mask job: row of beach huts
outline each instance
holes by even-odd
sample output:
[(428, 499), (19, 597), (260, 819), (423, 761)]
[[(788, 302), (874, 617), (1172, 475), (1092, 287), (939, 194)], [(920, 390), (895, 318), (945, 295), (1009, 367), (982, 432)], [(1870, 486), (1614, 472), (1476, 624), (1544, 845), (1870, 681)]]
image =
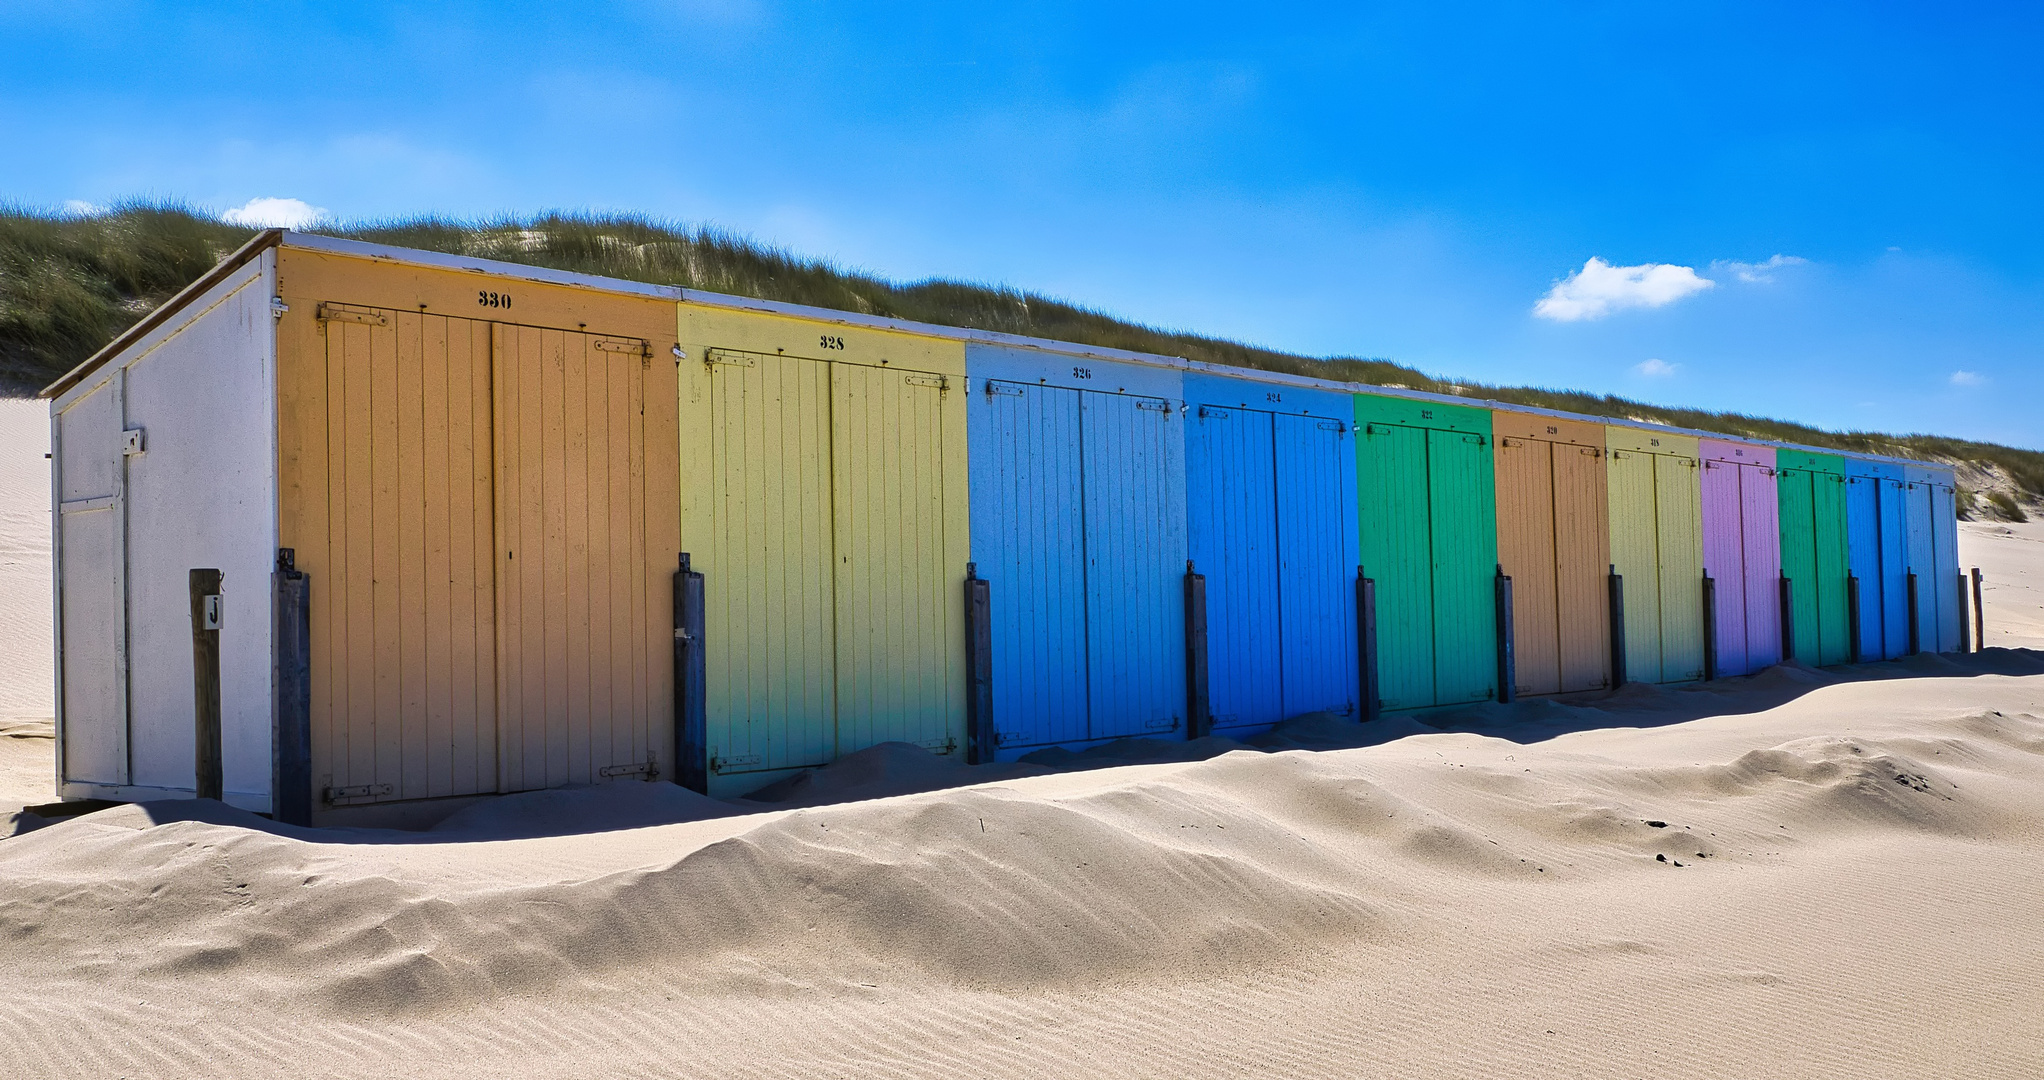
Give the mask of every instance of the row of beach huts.
[(60, 794), (122, 801), (205, 794), (295, 823), (420, 823), (487, 794), (657, 777), (732, 796), (886, 741), (983, 762), (1128, 738), (1245, 737), (1306, 713), (1355, 716), (1751, 674), (1787, 658), (1825, 666), (1965, 648), (1967, 591), (1957, 563), (1953, 472), (1939, 464), (1860, 456), (662, 287), (271, 230), (49, 388), (56, 520)]

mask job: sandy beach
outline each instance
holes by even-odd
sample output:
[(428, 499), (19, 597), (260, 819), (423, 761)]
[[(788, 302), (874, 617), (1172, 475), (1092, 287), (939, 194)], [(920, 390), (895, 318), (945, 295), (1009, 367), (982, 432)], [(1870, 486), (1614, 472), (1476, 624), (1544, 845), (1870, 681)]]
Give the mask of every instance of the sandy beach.
[[(208, 802), (108, 809), (0, 839), (0, 961), (15, 992), (0, 998), (0, 1072), (10, 1077), (779, 1076), (2033, 1077), (2044, 1070), (2044, 731), (2044, 525), (1961, 525), (1962, 565), (1985, 571), (1989, 652), (1820, 672), (1796, 666), (1682, 690), (1635, 686), (1600, 700), (1489, 705), (1369, 724), (1307, 717), (1247, 746), (1219, 741), (1126, 745), (1056, 771), (1020, 765), (968, 769), (897, 744), (856, 755), (765, 802), (715, 801), (660, 783), (517, 795), (462, 812), (425, 834), (296, 830)], [(47, 475), (41, 403), (0, 402), (0, 832), (40, 824), (14, 811), (51, 798)]]

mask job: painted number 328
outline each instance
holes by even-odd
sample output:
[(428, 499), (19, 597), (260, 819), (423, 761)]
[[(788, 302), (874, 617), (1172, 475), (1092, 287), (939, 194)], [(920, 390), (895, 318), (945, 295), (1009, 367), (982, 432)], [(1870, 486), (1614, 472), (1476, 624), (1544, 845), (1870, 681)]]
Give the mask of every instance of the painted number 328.
[(512, 298), (507, 294), (488, 291), (478, 291), (478, 305), (493, 308), (503, 308), (507, 309), (512, 306)]
[(844, 350), (846, 346), (842, 336), (820, 335), (820, 347), (827, 350)]

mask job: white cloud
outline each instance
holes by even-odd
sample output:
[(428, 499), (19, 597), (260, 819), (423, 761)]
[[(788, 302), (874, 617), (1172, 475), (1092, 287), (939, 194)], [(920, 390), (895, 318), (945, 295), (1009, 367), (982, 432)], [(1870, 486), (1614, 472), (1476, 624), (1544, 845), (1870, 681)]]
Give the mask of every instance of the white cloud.
[(257, 197), (242, 206), (226, 211), (220, 218), (227, 223), (261, 228), (278, 227), (295, 229), (304, 227), (327, 216), (327, 211), (294, 198)]
[(1674, 376), (1682, 365), (1678, 363), (1671, 363), (1655, 358), (1650, 358), (1634, 366), (1633, 370), (1641, 375), (1652, 378), (1669, 378)]
[(63, 210), (70, 215), (80, 217), (88, 217), (101, 215), (109, 212), (109, 207), (83, 200), (70, 199), (63, 202)]
[(1558, 321), (1595, 320), (1622, 308), (1663, 306), (1714, 286), (1714, 281), (1699, 277), (1691, 267), (1651, 263), (1632, 266), (1613, 266), (1594, 256), (1580, 270), (1559, 281), (1533, 306), (1535, 316)]
[(1710, 267), (1715, 271), (1729, 272), (1743, 283), (1754, 284), (1768, 283), (1772, 281), (1774, 271), (1788, 267), (1806, 265), (1808, 260), (1800, 257), (1775, 254), (1765, 261), (1752, 263), (1729, 260), (1715, 260)]
[(1981, 373), (1963, 370), (1955, 370), (1949, 377), (1950, 384), (1957, 387), (1967, 388), (1982, 386), (1988, 381)]

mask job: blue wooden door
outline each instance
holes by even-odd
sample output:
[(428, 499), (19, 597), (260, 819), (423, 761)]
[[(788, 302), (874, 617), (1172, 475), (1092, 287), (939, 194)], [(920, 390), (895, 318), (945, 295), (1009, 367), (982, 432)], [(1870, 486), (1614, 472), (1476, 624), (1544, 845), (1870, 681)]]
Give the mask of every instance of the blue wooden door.
[(1880, 482), (1881, 584), (1883, 641), (1881, 655), (1884, 659), (1907, 655), (1908, 622), (1906, 582), (1907, 568), (1906, 488), (1899, 478), (1899, 469), (1886, 467), (1896, 475), (1884, 475)]
[[(1916, 579), (1916, 640), (1923, 651), (1938, 651), (1937, 625), (1939, 569), (1937, 563), (1933, 533), (1933, 492), (1931, 484), (1913, 476), (1901, 484), (1905, 541), (1905, 575), (1914, 575)], [(1904, 591), (1904, 619), (1908, 618), (1907, 595)]]
[(1184, 500), (1184, 444), (1177, 402), (1163, 398), (1087, 392), (1079, 395), (1086, 555), (1087, 657), (1089, 680), (1089, 739), (1152, 735), (1183, 731), (1185, 686), (1183, 573), (1187, 545)]
[(1931, 523), (1937, 596), (1936, 613), (1936, 651), (1956, 651), (1959, 647), (1961, 618), (1959, 568), (1956, 539), (1955, 488), (1950, 481), (1941, 478), (1932, 484)]
[(1280, 549), (1276, 451), (1271, 413), (1216, 405), (1194, 405), (1187, 433), (1188, 520), (1191, 557), (1207, 584), (1209, 707), (1215, 732), (1233, 735), (1283, 720)]
[(990, 582), (994, 720), (998, 747), (1041, 745), (1087, 738), (1088, 684), (1086, 637), (1086, 576), (1080, 390), (988, 380), (975, 387), (968, 404), (973, 557), (979, 574)]
[(1878, 479), (1861, 475), (1848, 475), (1845, 488), (1849, 574), (1857, 581), (1858, 619), (1851, 631), (1855, 636), (1858, 653), (1862, 659), (1878, 659), (1881, 653), (1882, 630), (1880, 595), (1881, 544)]
[(1280, 415), (1273, 418), (1275, 480), (1280, 560), (1278, 569), (1281, 618), (1283, 713), (1286, 718), (1312, 712), (1351, 712), (1359, 705), (1354, 577), (1358, 556), (1354, 435), (1352, 424), (1326, 416)]

